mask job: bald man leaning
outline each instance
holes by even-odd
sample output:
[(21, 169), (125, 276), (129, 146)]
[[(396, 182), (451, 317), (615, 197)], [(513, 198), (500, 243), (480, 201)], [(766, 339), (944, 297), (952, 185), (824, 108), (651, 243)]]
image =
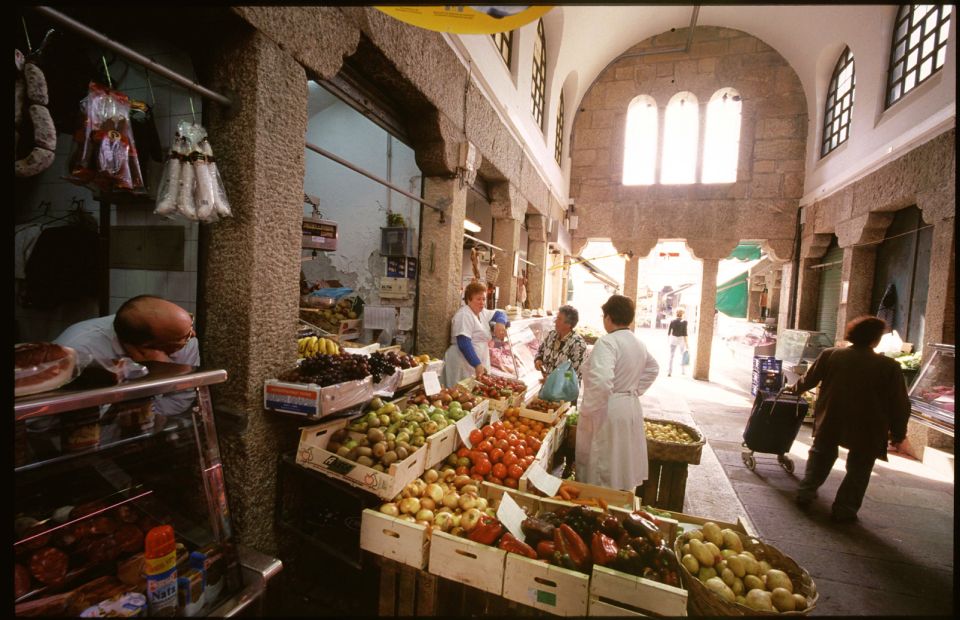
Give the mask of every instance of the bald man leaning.
[[(141, 295), (127, 300), (118, 310), (116, 314), (79, 322), (66, 329), (54, 342), (77, 350), (81, 357), (85, 355), (99, 359), (113, 359), (127, 356), (137, 362), (153, 361), (172, 362), (196, 367), (200, 365), (199, 348), (191, 315), (178, 305), (159, 297), (147, 295)], [(154, 413), (168, 416), (181, 413), (189, 408), (195, 399), (195, 390), (191, 390), (154, 398)]]

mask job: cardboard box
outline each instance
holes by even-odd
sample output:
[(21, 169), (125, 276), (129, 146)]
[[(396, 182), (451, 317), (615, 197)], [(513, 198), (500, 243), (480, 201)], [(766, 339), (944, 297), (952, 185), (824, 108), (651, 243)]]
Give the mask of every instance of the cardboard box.
[(370, 492), (385, 500), (391, 500), (400, 493), (405, 485), (421, 475), (425, 470), (425, 463), (427, 451), (426, 444), (402, 461), (391, 464), (387, 472), (380, 472), (376, 470), (342, 458), (326, 449), (333, 432), (345, 427), (350, 420), (340, 419), (325, 423), (301, 428), (301, 436), (297, 452), (296, 462), (302, 466), (311, 468)]
[(362, 380), (348, 382), (322, 387), (316, 384), (309, 384), (285, 382), (273, 379), (266, 381), (264, 385), (264, 408), (272, 410), (318, 417), (323, 417), (368, 401), (373, 398), (372, 377), (367, 377)]
[(594, 564), (589, 586), (589, 616), (687, 616), (687, 590), (670, 586), (603, 567)]
[(421, 570), (426, 568), (429, 555), (429, 536), (427, 527), (384, 514), (372, 509), (365, 509), (362, 514), (360, 541), (360, 548)]

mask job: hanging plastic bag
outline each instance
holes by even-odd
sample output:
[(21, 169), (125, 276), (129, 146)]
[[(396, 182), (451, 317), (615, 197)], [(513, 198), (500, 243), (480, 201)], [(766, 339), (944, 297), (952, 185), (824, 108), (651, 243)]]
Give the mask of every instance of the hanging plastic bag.
[(206, 131), (201, 125), (181, 120), (174, 138), (174, 143), (165, 167), (158, 194), (155, 214), (171, 217), (178, 215), (190, 220), (208, 222), (216, 222), (219, 218), (232, 216), (221, 177), (218, 172)]
[(575, 371), (572, 369), (569, 361), (564, 361), (554, 369), (546, 379), (543, 386), (540, 391), (539, 398), (551, 401), (564, 401), (576, 403), (579, 395), (579, 379)]
[(690, 363), (690, 358), (689, 351), (684, 349), (681, 360), (681, 365), (684, 366), (688, 366)]

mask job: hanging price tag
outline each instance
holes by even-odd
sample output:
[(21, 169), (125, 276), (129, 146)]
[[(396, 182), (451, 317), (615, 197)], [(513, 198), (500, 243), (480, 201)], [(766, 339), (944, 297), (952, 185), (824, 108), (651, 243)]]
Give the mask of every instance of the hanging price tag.
[(436, 371), (425, 371), (422, 378), (426, 396), (433, 396), (439, 393), (442, 390)]
[(509, 494), (505, 492), (502, 496), (497, 512), (497, 517), (501, 522), (513, 536), (522, 541), (526, 538), (520, 525), (528, 516)]
[(490, 411), (488, 424), (493, 424), (500, 420), (500, 413), (498, 410), (494, 409)]
[(472, 417), (472, 416), (467, 415), (456, 422), (457, 430), (465, 446), (469, 448), (473, 447), (469, 437), (471, 431), (477, 428), (476, 424)]
[(538, 462), (533, 462), (527, 470), (527, 480), (535, 486), (539, 490), (549, 497), (556, 496), (562, 483), (561, 479), (546, 472)]

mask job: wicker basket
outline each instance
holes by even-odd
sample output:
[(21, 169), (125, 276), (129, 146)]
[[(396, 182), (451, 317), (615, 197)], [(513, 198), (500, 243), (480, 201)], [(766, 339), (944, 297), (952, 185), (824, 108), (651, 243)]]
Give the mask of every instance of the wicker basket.
[(702, 450), (705, 440), (702, 434), (696, 429), (690, 426), (670, 420), (648, 418), (644, 421), (670, 424), (680, 427), (697, 440), (693, 443), (665, 442), (647, 437), (647, 455), (649, 461), (667, 461), (684, 462), (692, 464), (699, 464)]
[[(794, 585), (794, 592), (803, 594), (808, 599), (808, 607), (802, 611), (782, 612), (768, 612), (756, 610), (744, 605), (729, 602), (710, 590), (680, 563), (680, 570), (683, 583), (688, 592), (688, 613), (692, 616), (749, 616), (782, 615), (796, 616), (807, 615), (815, 606), (819, 596), (810, 574), (792, 559), (775, 548), (747, 535), (734, 531), (743, 543), (743, 550), (752, 552), (758, 561), (765, 560), (774, 568), (784, 571), (790, 578)], [(682, 557), (680, 535), (674, 542), (674, 550), (678, 558)]]

